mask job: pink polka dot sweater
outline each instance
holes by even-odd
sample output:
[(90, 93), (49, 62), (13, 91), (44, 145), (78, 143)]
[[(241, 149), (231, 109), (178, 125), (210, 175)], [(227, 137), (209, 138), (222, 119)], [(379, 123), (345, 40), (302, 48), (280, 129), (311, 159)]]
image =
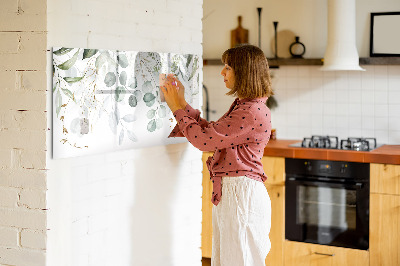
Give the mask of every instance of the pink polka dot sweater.
[(214, 151), (214, 155), (208, 158), (207, 163), (213, 185), (213, 193), (211, 201), (214, 205), (218, 205), (222, 197), (221, 181), (224, 176), (245, 176), (263, 182), (265, 181), (267, 177), (264, 172), (261, 162), (264, 150), (270, 138), (271, 122), (270, 111), (266, 105), (267, 97), (263, 98), (235, 100), (226, 114), (224, 114), (217, 122), (209, 122), (200, 117), (200, 111), (194, 109), (189, 105), (174, 112), (174, 116), (178, 123), (169, 136), (170, 137), (186, 137), (191, 144), (202, 151)]

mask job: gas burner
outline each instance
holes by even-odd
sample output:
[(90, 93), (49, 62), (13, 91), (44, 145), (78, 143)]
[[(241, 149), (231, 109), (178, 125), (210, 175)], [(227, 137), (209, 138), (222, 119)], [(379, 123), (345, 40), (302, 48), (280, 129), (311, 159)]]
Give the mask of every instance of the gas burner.
[(349, 139), (345, 139), (341, 140), (341, 149), (348, 150), (365, 151), (369, 151), (376, 148), (377, 146), (376, 138), (347, 138)]
[(338, 149), (338, 137), (334, 136), (320, 136), (314, 135), (310, 138), (304, 138), (301, 144), (301, 147), (312, 148), (321, 148)]

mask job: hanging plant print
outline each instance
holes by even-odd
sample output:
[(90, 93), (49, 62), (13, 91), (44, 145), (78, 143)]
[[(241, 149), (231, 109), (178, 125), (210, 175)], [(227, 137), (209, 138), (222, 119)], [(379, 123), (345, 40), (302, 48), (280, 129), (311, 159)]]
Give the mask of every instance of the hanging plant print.
[(175, 123), (172, 113), (160, 95), (159, 79), (160, 75), (171, 73), (176, 75), (185, 87), (185, 99), (195, 108), (199, 108), (201, 66), (197, 55), (109, 50), (58, 47), (53, 49), (53, 158), (63, 158), (116, 150), (174, 143), (186, 141), (182, 138), (167, 138)]

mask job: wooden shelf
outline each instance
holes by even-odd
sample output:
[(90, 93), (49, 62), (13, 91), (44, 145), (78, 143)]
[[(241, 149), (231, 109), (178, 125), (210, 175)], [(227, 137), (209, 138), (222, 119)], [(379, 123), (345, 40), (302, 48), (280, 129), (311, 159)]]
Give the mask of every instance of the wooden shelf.
[[(277, 59), (273, 58), (269, 58), (268, 60), (270, 68), (276, 68), (280, 66), (307, 65), (323, 65), (323, 58), (279, 58)], [(359, 58), (360, 65), (400, 65), (400, 57), (369, 57), (365, 58)], [(220, 59), (203, 59), (203, 65), (206, 66), (219, 65), (223, 65)]]

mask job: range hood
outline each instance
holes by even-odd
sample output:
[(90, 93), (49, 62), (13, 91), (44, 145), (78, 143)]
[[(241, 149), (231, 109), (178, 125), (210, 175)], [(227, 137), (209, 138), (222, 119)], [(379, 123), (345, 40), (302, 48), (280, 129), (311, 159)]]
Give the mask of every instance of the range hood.
[(327, 47), (325, 52), (323, 65), (319, 70), (326, 71), (355, 70), (360, 71), (366, 71), (359, 66), (359, 57), (356, 46), (356, 23), (355, 19), (356, 11), (355, 6), (356, 8), (355, 0), (328, 0), (328, 40)]

